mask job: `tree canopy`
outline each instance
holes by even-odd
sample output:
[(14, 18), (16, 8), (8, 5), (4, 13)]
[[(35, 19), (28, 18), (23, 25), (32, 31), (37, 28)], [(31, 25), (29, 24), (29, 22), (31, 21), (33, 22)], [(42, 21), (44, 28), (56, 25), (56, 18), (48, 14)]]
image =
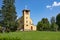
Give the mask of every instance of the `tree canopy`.
[(56, 17), (56, 23), (57, 23), (59, 27), (58, 28), (60, 31), (60, 12)]
[(49, 22), (47, 18), (42, 18), (42, 20), (38, 22), (37, 26), (37, 30), (49, 30), (50, 26)]

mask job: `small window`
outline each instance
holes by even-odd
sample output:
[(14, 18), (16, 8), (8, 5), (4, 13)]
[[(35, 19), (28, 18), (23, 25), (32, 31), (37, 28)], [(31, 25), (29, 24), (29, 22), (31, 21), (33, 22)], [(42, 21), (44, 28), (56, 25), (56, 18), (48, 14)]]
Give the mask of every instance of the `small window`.
[(28, 26), (27, 24), (26, 26)]
[(25, 18), (28, 19), (28, 17)]
[(28, 23), (28, 21), (25, 22)]

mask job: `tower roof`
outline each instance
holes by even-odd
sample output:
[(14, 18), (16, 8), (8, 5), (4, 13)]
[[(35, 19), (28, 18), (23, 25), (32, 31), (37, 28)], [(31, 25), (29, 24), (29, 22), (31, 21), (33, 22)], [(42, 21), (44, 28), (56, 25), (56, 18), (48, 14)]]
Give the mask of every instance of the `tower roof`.
[(30, 10), (26, 9), (24, 9), (23, 12), (26, 11), (26, 12), (30, 12)]

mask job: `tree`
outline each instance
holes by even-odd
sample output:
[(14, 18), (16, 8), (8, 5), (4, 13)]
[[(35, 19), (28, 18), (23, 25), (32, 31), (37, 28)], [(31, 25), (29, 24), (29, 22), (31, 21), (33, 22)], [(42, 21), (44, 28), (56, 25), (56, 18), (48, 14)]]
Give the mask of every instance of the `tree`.
[(56, 22), (59, 27), (58, 26), (58, 30), (60, 30), (60, 12), (56, 17)]
[(0, 26), (1, 24), (1, 9), (0, 11)]
[(58, 25), (56, 24), (55, 17), (52, 17), (51, 20), (51, 28), (49, 28), (53, 31), (57, 31), (58, 29)]
[(1, 9), (0, 11), (0, 22), (1, 20)]
[(43, 23), (39, 21), (37, 25), (37, 30), (39, 31), (43, 31)]
[(4, 18), (3, 22), (5, 27), (7, 27), (7, 29), (11, 27), (14, 27), (16, 23), (15, 24), (16, 20), (16, 16), (17, 18), (16, 14), (15, 5), (14, 6), (15, 0), (3, 0), (2, 13), (4, 17)]
[(56, 23), (52, 23), (54, 24), (51, 24), (51, 30), (54, 31), (58, 31), (58, 25)]
[(2, 14), (1, 9), (0, 11), (0, 26), (2, 26), (3, 17)]
[(51, 24), (54, 23), (56, 23), (56, 21), (55, 17), (52, 16), (51, 20)]
[(46, 31), (50, 29), (50, 25), (48, 19), (46, 18), (42, 18), (42, 20), (38, 22), (37, 26), (37, 30), (42, 30)]

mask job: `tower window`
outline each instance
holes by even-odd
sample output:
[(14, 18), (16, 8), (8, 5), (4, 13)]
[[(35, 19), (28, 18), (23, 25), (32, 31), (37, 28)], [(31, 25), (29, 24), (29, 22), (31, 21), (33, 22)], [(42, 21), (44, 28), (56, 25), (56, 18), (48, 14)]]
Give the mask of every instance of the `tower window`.
[(28, 26), (27, 24), (26, 26)]
[(25, 18), (28, 19), (28, 17)]
[(28, 23), (28, 21), (25, 22)]

